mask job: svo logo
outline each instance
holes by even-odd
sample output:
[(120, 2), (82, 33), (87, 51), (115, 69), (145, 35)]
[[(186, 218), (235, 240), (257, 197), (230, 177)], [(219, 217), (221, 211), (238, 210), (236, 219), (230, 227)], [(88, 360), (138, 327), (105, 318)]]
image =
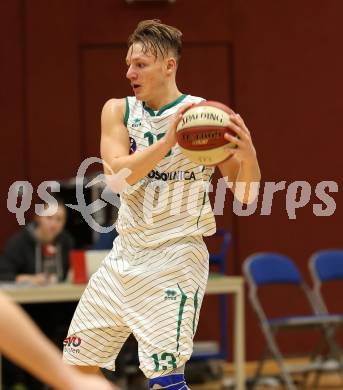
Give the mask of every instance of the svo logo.
[(70, 347), (71, 346), (75, 347), (75, 348), (80, 346), (81, 344), (81, 339), (78, 337), (72, 336), (74, 337), (69, 337), (64, 340), (63, 345), (66, 346)]

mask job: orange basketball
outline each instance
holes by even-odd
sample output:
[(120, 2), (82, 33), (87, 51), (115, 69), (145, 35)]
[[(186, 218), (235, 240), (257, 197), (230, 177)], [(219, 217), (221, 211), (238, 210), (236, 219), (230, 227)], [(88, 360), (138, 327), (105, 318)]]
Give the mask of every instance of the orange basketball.
[(215, 165), (227, 159), (232, 154), (232, 150), (236, 145), (227, 141), (224, 137), (225, 132), (235, 136), (235, 132), (229, 128), (230, 118), (229, 114), (235, 112), (227, 106), (219, 102), (213, 101), (203, 101), (192, 107), (185, 112), (182, 119), (177, 126), (177, 138), (179, 146), (186, 157), (200, 165)]

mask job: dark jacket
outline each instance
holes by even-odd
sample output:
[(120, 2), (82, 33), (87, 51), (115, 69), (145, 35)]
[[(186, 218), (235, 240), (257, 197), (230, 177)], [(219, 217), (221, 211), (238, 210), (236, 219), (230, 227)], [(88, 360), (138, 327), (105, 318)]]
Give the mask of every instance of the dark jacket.
[[(29, 224), (9, 239), (3, 253), (0, 257), (0, 280), (5, 281), (14, 281), (17, 275), (22, 274), (34, 274), (42, 272), (41, 245), (36, 239), (33, 233), (34, 228), (34, 224)], [(56, 244), (58, 252), (57, 258), (59, 273), (59, 280), (64, 280), (68, 272), (69, 266), (69, 252), (74, 248), (73, 240), (70, 234), (63, 230), (60, 235), (56, 238), (55, 246)]]

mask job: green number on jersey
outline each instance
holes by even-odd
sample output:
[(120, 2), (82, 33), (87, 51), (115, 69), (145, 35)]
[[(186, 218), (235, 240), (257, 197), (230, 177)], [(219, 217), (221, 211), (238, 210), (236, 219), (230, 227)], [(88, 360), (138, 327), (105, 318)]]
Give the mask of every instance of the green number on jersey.
[[(150, 131), (145, 133), (144, 134), (144, 138), (147, 138), (149, 146), (151, 146), (155, 141), (154, 140), (154, 136)], [(165, 133), (161, 133), (156, 136), (157, 141), (164, 137)], [(171, 150), (169, 150), (169, 152), (164, 156), (167, 157), (171, 155)]]

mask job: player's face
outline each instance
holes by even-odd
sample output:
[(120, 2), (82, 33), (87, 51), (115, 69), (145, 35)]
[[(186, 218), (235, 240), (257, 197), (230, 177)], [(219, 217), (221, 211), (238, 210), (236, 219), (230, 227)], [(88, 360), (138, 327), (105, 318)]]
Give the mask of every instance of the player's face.
[(168, 72), (166, 60), (159, 56), (156, 58), (151, 52), (144, 53), (142, 50), (142, 44), (136, 43), (129, 48), (126, 59), (128, 70), (126, 76), (129, 79), (135, 95), (138, 100), (144, 101), (148, 101), (157, 97), (163, 92), (166, 85)]

